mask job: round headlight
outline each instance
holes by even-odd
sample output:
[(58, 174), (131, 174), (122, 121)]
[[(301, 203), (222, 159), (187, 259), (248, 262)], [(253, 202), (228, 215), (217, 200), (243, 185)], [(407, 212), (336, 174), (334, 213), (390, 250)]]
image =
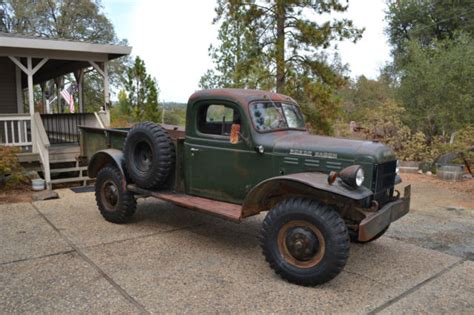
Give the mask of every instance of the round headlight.
[(359, 168), (356, 173), (356, 185), (360, 187), (364, 181), (365, 177), (364, 179), (364, 172), (362, 168)]
[(364, 180), (364, 173), (361, 166), (359, 165), (354, 165), (347, 167), (342, 170), (338, 173), (341, 180), (347, 185), (356, 188), (361, 186)]

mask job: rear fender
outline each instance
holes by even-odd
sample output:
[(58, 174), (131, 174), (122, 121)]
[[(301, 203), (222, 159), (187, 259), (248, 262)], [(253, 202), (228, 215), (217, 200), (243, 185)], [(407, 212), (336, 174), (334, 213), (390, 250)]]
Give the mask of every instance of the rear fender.
[(274, 206), (278, 202), (291, 196), (293, 197), (297, 196), (313, 198), (329, 204), (340, 204), (357, 203), (369, 197), (373, 194), (371, 190), (365, 187), (351, 188), (344, 184), (338, 179), (332, 185), (328, 185), (327, 174), (316, 172), (307, 172), (275, 177), (263, 181), (256, 186), (249, 192), (242, 205), (242, 217), (246, 217), (257, 214), (262, 211), (268, 210)]
[(122, 174), (122, 177), (126, 180), (127, 178), (124, 167), (124, 158), (122, 150), (112, 149), (106, 149), (96, 152), (92, 157), (88, 165), (88, 176), (91, 178), (95, 178), (100, 170), (104, 167), (111, 164), (112, 165), (119, 169)]

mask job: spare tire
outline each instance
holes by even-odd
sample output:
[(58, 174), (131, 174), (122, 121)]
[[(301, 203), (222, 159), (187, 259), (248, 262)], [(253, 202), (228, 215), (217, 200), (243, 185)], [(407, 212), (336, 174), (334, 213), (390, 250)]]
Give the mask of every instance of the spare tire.
[(124, 145), (124, 154), (126, 170), (132, 181), (140, 187), (147, 189), (155, 189), (162, 188), (173, 171), (175, 162), (175, 149), (171, 139), (166, 130), (161, 126), (151, 122), (143, 122), (132, 127), (128, 133)]

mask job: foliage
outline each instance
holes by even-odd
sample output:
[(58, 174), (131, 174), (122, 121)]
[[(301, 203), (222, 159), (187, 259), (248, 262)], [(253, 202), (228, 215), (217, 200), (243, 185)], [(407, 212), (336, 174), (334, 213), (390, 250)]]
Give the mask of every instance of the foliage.
[[(362, 76), (339, 92), (342, 101), (346, 122), (338, 126), (346, 131), (349, 121), (355, 121), (359, 127), (363, 130), (364, 138), (377, 140), (382, 142), (389, 146), (395, 151), (398, 158), (404, 160), (424, 160), (431, 159), (431, 153), (427, 144), (425, 136), (422, 132), (412, 132), (409, 127), (402, 122), (402, 118), (406, 110), (402, 105), (395, 100), (393, 92), (386, 78), (382, 76), (377, 80), (370, 80)], [(355, 135), (339, 132), (340, 133), (350, 137)]]
[(204, 88), (229, 87), (271, 89), (290, 95), (302, 104), (312, 129), (327, 133), (331, 132), (332, 120), (338, 115), (337, 99), (333, 96), (334, 88), (342, 85), (346, 81), (342, 75), (344, 67), (330, 59), (324, 51), (336, 40), (349, 39), (355, 41), (361, 37), (362, 31), (354, 27), (351, 21), (346, 19), (334, 20), (323, 19), (333, 12), (344, 12), (348, 7), (335, 0), (316, 1), (312, 0), (294, 0), (290, 1), (276, 0), (267, 1), (245, 0), (219, 0), (216, 10), (217, 15), (213, 23), (220, 23), (218, 38), (221, 43), (216, 47), (210, 46), (210, 54), (215, 63), (215, 70), (210, 70), (201, 78), (200, 86)]
[(418, 42), (410, 42), (408, 49), (410, 57), (404, 67), (400, 80), (400, 84), (397, 94), (400, 100), (404, 103), (407, 110), (405, 120), (410, 128), (424, 132), (427, 136), (429, 141), (438, 136), (442, 136), (445, 142), (449, 141), (450, 135), (467, 125), (474, 123), (474, 68), (474, 40), (466, 35), (462, 35), (452, 40), (434, 41), (430, 48), (423, 48)]
[(163, 120), (165, 124), (176, 125), (181, 126), (185, 126), (185, 122), (186, 118), (185, 119), (186, 113), (186, 108), (182, 108), (176, 107), (174, 108), (166, 109), (164, 112), (164, 116)]
[(446, 40), (453, 40), (458, 32), (463, 32), (470, 36), (474, 35), (474, 2), (470, 0), (393, 0), (389, 0), (386, 19), (388, 23), (387, 33), (389, 37), (389, 41), (393, 48), (392, 52), (394, 57), (395, 64), (399, 66), (403, 66), (405, 58), (409, 57), (409, 46), (411, 41), (417, 42), (422, 48), (430, 48), (434, 42)]
[(29, 35), (51, 38), (59, 38), (75, 40), (83, 40), (101, 43), (110, 43), (116, 40), (114, 32), (113, 25), (101, 11), (101, 2), (97, 0), (57, 0), (53, 1), (47, 0), (38, 0), (33, 2), (22, 0), (3, 0), (0, 4), (2, 12), (2, 31), (7, 32), (14, 32)]
[(132, 121), (131, 108), (129, 104), (125, 90), (121, 90), (118, 95), (118, 100), (116, 104), (115, 103), (110, 112), (111, 118), (111, 127), (128, 127), (131, 125)]
[(474, 56), (474, 2), (465, 0), (452, 1), (418, 0), (389, 0), (387, 15), (388, 26), (387, 31), (392, 48), (393, 62), (384, 69), (384, 73), (390, 75), (391, 85), (395, 90), (396, 99), (406, 108), (402, 118), (403, 124), (397, 134), (396, 144), (400, 155), (407, 159), (424, 159), (432, 162), (442, 153), (457, 151), (467, 151), (473, 145), (463, 139), (474, 138), (472, 127), (474, 120)]
[[(145, 64), (141, 58), (137, 56), (134, 63), (127, 71), (127, 79), (125, 83), (125, 90), (127, 94), (127, 99), (128, 106), (127, 110), (135, 121), (141, 121), (145, 120), (159, 122), (161, 118), (161, 111), (159, 110), (158, 97), (158, 88), (156, 80), (150, 76), (147, 72)], [(125, 107), (125, 103), (120, 106)]]
[(23, 174), (20, 164), (16, 155), (20, 151), (16, 148), (12, 147), (4, 147), (0, 146), (0, 187), (9, 188), (14, 188), (25, 182), (26, 178)]
[(345, 116), (351, 120), (358, 122), (363, 122), (371, 111), (387, 103), (394, 102), (394, 92), (390, 85), (388, 80), (383, 76), (380, 77), (376, 80), (369, 79), (362, 75), (355, 82), (351, 82), (339, 90), (338, 94), (341, 98), (342, 111), (344, 112)]
[(158, 102), (158, 88), (156, 80), (147, 73), (146, 67), (144, 62), (140, 57), (136, 57), (134, 64), (127, 69), (127, 78), (125, 84), (125, 90), (120, 90), (118, 97), (118, 102), (112, 107), (111, 114), (112, 125), (116, 127), (126, 127), (136, 122), (148, 120), (147, 121), (161, 122), (161, 111)]

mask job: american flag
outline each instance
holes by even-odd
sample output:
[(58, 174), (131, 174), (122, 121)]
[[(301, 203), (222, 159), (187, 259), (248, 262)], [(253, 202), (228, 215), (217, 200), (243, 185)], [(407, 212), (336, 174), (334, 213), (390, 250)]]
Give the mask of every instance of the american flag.
[(65, 89), (61, 91), (61, 95), (69, 106), (70, 113), (74, 113), (75, 109), (74, 108), (74, 102), (73, 95), (70, 93), (69, 93), (68, 89), (65, 88)]

